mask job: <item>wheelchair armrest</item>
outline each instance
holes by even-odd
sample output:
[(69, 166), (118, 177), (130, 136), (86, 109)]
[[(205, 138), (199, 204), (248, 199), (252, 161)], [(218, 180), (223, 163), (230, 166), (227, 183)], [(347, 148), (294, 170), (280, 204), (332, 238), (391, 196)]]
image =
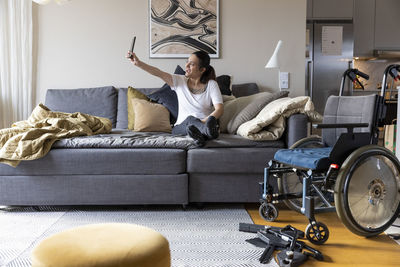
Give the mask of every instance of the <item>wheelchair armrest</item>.
[(339, 123), (335, 124), (324, 123), (320, 124), (313, 124), (313, 127), (318, 129), (329, 128), (347, 128), (347, 132), (350, 133), (352, 133), (354, 128), (361, 128), (368, 127), (369, 125), (369, 123)]

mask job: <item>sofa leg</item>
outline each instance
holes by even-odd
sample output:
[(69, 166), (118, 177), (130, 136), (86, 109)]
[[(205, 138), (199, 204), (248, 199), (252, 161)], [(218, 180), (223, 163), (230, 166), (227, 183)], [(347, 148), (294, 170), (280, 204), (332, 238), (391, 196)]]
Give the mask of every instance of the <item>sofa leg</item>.
[(0, 210), (3, 211), (8, 211), (12, 209), (13, 207), (12, 206), (8, 206), (0, 205)]
[(182, 210), (185, 211), (187, 210), (188, 206), (188, 204), (182, 204)]
[(204, 209), (205, 205), (204, 202), (198, 202), (194, 203), (194, 204), (196, 208), (202, 210), (200, 209)]

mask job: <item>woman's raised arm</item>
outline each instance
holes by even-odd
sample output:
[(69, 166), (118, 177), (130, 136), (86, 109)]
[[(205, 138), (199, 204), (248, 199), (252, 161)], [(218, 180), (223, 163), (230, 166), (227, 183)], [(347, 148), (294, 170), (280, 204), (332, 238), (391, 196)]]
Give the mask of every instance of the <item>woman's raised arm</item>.
[(134, 65), (142, 69), (150, 74), (160, 78), (170, 86), (172, 87), (173, 86), (173, 82), (172, 75), (159, 69), (158, 68), (145, 63), (139, 60), (135, 53), (128, 52), (127, 56)]

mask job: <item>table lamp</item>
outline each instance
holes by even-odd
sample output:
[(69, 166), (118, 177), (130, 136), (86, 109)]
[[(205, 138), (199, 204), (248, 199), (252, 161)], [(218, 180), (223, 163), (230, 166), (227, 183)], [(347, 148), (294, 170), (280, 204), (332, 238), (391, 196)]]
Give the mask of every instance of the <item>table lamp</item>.
[[(280, 62), (279, 51), (282, 45), (282, 40), (279, 40), (273, 53), (265, 67), (266, 68), (277, 68), (279, 72), (278, 71), (278, 75), (280, 75)], [(282, 89), (280, 83), (278, 79), (279, 88), (280, 90)]]

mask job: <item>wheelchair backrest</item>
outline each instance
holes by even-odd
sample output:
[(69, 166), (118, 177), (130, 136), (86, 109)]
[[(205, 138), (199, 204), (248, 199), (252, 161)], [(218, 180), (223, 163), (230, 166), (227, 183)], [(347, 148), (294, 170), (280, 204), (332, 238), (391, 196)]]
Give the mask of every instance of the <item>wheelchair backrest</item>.
[[(327, 100), (324, 112), (323, 123), (369, 123), (369, 127), (359, 128), (355, 128), (353, 132), (363, 132), (372, 133), (374, 127), (376, 127), (376, 118), (375, 120), (377, 104), (376, 106), (377, 99), (377, 95), (368, 95), (364, 96), (330, 96)], [(327, 146), (333, 147), (342, 133), (347, 132), (347, 129), (343, 128), (330, 128), (328, 129), (322, 129), (322, 139)]]

